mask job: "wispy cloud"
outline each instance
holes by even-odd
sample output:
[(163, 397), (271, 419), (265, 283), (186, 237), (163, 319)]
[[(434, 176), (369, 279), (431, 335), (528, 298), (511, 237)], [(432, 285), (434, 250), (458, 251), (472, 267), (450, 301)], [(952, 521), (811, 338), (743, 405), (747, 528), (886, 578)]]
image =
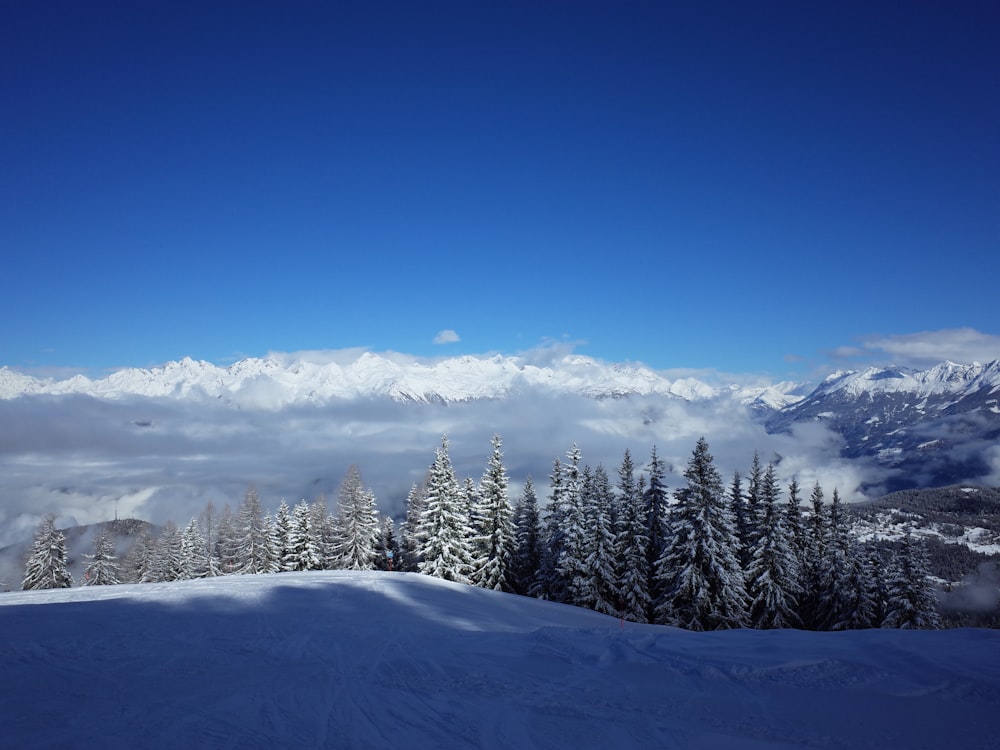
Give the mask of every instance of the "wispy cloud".
[(964, 364), (975, 362), (989, 362), (1000, 358), (1000, 336), (981, 332), (975, 329), (967, 328), (944, 329), (907, 334), (873, 335), (862, 338), (858, 345), (843, 345), (829, 352), (832, 359), (853, 359), (872, 361), (876, 364), (894, 364), (917, 368), (925, 368), (947, 360)]
[(451, 329), (446, 329), (437, 333), (433, 340), (433, 343), (438, 344), (446, 344), (455, 343), (460, 341), (460, 337), (456, 331)]

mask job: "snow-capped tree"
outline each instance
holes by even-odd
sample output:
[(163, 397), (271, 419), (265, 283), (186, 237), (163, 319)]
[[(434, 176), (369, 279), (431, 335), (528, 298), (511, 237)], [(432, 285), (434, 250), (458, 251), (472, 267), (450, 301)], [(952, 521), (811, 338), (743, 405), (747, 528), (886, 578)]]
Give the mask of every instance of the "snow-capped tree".
[(293, 507), (289, 529), (288, 546), (282, 564), (284, 570), (292, 571), (321, 570), (323, 565), (319, 547), (312, 524), (313, 514), (310, 505), (303, 499)]
[(585, 563), (589, 576), (580, 604), (605, 614), (614, 615), (619, 614), (616, 566), (616, 553), (613, 517), (615, 502), (608, 477), (602, 466), (598, 465), (588, 482), (584, 484), (582, 504), (589, 528), (585, 543)]
[(358, 467), (354, 464), (348, 469), (338, 492), (338, 537), (334, 552), (335, 567), (350, 570), (371, 570), (377, 567), (377, 546), (380, 528), (375, 496), (370, 490), (364, 487)]
[(390, 571), (398, 568), (400, 558), (400, 547), (397, 539), (395, 523), (391, 516), (382, 516), (379, 525), (375, 550), (375, 566), (377, 570)]
[(668, 500), (668, 489), (665, 482), (665, 469), (654, 446), (651, 452), (647, 487), (642, 495), (645, 513), (647, 546), (647, 568), (650, 574), (650, 579), (647, 587), (651, 598), (654, 602), (662, 597), (663, 592), (656, 574), (656, 566), (670, 540), (671, 535)]
[(264, 514), (259, 496), (255, 488), (249, 487), (237, 511), (234, 530), (235, 572), (243, 574), (256, 574), (276, 572), (278, 567), (274, 555), (274, 545), (264, 525)]
[(583, 486), (586, 479), (584, 473), (589, 473), (589, 467), (581, 467), (581, 451), (575, 443), (567, 454), (568, 462), (565, 467), (563, 480), (564, 528), (564, 539), (557, 569), (559, 578), (565, 584), (565, 591), (562, 602), (584, 606), (587, 599), (590, 573), (587, 562), (588, 553), (587, 549), (589, 531), (584, 500)]
[(644, 487), (635, 478), (634, 467), (630, 452), (626, 449), (618, 473), (618, 519), (615, 543), (617, 564), (616, 568), (617, 614), (627, 620), (640, 623), (648, 622), (651, 605), (647, 552), (649, 543), (643, 496)]
[(417, 572), (420, 560), (420, 552), (423, 545), (423, 541), (420, 536), (420, 521), (426, 501), (425, 493), (426, 487), (426, 478), (422, 486), (414, 484), (409, 491), (405, 502), (406, 514), (400, 530), (400, 557), (396, 566), (400, 571), (411, 572)]
[(941, 627), (941, 620), (937, 607), (937, 600), (930, 582), (928, 557), (924, 546), (915, 540), (909, 528), (893, 560), (888, 578), (886, 612), (882, 627), (912, 629), (937, 629)]
[(739, 471), (735, 471), (728, 492), (728, 496), (737, 536), (738, 542), (737, 554), (744, 569), (749, 567), (752, 555), (751, 549), (747, 546), (750, 536), (746, 498), (742, 488), (742, 476)]
[(146, 574), (142, 582), (166, 582), (178, 580), (182, 577), (183, 571), (182, 548), (182, 534), (173, 521), (167, 521), (162, 528), (155, 544)]
[(42, 521), (36, 531), (33, 543), (27, 559), (22, 585), (22, 590), (31, 590), (61, 588), (70, 588), (73, 583), (72, 577), (68, 570), (68, 557), (64, 533), (55, 528), (55, 515), (49, 514)]
[(656, 621), (693, 630), (711, 630), (745, 626), (748, 602), (743, 571), (736, 555), (736, 533), (730, 510), (725, 498), (722, 481), (704, 438), (699, 438), (684, 474), (688, 486), (677, 490), (670, 540), (658, 562), (657, 573), (665, 594), (656, 608)]
[(514, 546), (513, 512), (508, 495), (508, 479), (502, 459), (502, 442), (499, 434), (492, 437), (492, 453), (480, 482), (477, 497), (477, 507), (474, 515), (476, 522), (476, 536), (473, 540), (473, 548), (477, 553), (471, 579), (474, 584), (481, 587), (495, 590), (512, 591), (511, 568)]
[(155, 548), (155, 543), (148, 525), (142, 528), (124, 555), (122, 563), (122, 583), (137, 583), (146, 581)]
[(234, 516), (228, 503), (226, 503), (218, 520), (214, 549), (214, 555), (218, 562), (220, 575), (227, 575), (237, 573), (240, 567), (239, 556), (239, 521)]
[(113, 585), (121, 583), (121, 570), (117, 560), (114, 540), (114, 536), (105, 526), (94, 537), (94, 554), (85, 556), (88, 561), (84, 569), (83, 584), (87, 586), (104, 585)]
[(206, 542), (196, 519), (191, 519), (181, 535), (181, 558), (179, 579), (194, 579), (208, 576), (210, 567), (208, 557), (205, 553)]
[(514, 509), (513, 522), (515, 533), (514, 548), (511, 565), (511, 585), (514, 592), (524, 595), (529, 593), (540, 568), (543, 551), (543, 535), (537, 498), (530, 474), (526, 479), (523, 489)]
[(824, 630), (842, 630), (850, 628), (857, 604), (858, 592), (855, 588), (856, 580), (854, 573), (854, 551), (838, 490), (835, 488), (832, 494), (828, 517), (828, 530), (820, 582), (819, 625)]
[(794, 627), (800, 625), (797, 613), (797, 597), (800, 592), (799, 588), (798, 561), (785, 522), (785, 510), (779, 506), (779, 492), (773, 464), (769, 463), (760, 480), (756, 546), (746, 573), (748, 592), (750, 599), (749, 617), (751, 626), (763, 629), (774, 629)]
[(553, 463), (553, 470), (550, 476), (550, 485), (549, 502), (545, 512), (543, 528), (543, 547), (539, 568), (528, 594), (537, 598), (555, 601), (563, 601), (566, 586), (560, 575), (559, 563), (565, 544), (566, 533), (565, 528), (566, 510), (564, 498), (565, 493), (562, 462), (557, 457)]
[(292, 517), (292, 513), (286, 501), (282, 499), (279, 504), (274, 520), (273, 528), (274, 546), (274, 559), (278, 571), (287, 571), (292, 569), (286, 566), (290, 562)]
[(824, 568), (829, 540), (829, 528), (828, 516), (824, 500), (824, 492), (817, 481), (810, 495), (811, 513), (805, 523), (806, 561), (801, 573), (800, 583), (802, 588), (802, 594), (800, 598), (799, 616), (803, 626), (809, 629), (820, 629), (823, 625), (823, 588)]
[(444, 437), (430, 468), (426, 490), (426, 497), (419, 523), (418, 534), (420, 542), (418, 570), (424, 574), (461, 583), (468, 583), (471, 566), (470, 528), (465, 503), (448, 452), (448, 440)]

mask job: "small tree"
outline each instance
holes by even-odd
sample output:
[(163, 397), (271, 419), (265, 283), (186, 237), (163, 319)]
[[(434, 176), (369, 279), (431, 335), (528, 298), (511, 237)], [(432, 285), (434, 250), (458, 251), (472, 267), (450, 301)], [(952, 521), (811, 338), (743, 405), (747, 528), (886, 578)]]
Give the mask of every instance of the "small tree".
[(36, 531), (35, 538), (26, 562), (25, 573), (22, 583), (22, 590), (32, 590), (72, 587), (72, 577), (68, 570), (68, 559), (65, 536), (55, 528), (55, 515), (49, 514), (43, 520)]
[(114, 537), (105, 526), (94, 538), (94, 555), (84, 555), (89, 561), (85, 567), (83, 585), (91, 586), (98, 585), (113, 585), (121, 582), (121, 572), (115, 553)]

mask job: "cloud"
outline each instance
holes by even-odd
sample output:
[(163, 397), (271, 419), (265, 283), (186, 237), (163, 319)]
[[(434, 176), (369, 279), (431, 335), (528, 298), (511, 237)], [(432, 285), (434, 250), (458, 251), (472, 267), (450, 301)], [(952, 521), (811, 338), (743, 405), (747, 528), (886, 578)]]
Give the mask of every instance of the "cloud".
[(479, 480), (487, 462), (492, 434), (501, 434), (513, 497), (530, 474), (542, 499), (547, 496), (552, 463), (577, 442), (588, 465), (602, 464), (613, 477), (627, 447), (641, 471), (646, 467), (653, 446), (670, 471), (667, 485), (676, 490), (698, 437), (705, 436), (726, 482), (735, 470), (745, 473), (756, 450), (764, 461), (774, 460), (784, 486), (793, 475), (805, 487), (819, 480), (828, 494), (837, 486), (845, 499), (860, 499), (859, 487), (878, 485), (885, 471), (863, 461), (840, 459), (841, 441), (820, 424), (808, 425), (790, 435), (769, 435), (749, 411), (729, 399), (694, 403), (656, 396), (598, 400), (575, 396), (557, 397), (527, 388), (505, 399), (447, 404), (420, 404), (364, 399), (262, 410), (214, 400), (199, 402), (137, 397), (105, 400), (82, 396), (28, 396), (0, 402), (0, 546), (26, 538), (45, 513), (56, 512), (60, 525), (95, 523), (119, 515), (181, 524), (202, 512), (207, 504), (236, 506), (251, 483), (256, 486), (266, 507), (273, 511), (282, 498), (291, 503), (324, 495), (332, 499), (349, 465), (358, 464), (365, 482), (375, 491), (380, 511), (400, 518), (408, 489), (423, 479), (443, 433), (448, 435), (452, 460), (460, 477)]
[(433, 343), (438, 344), (446, 344), (459, 342), (460, 338), (456, 331), (450, 329), (446, 329), (439, 332), (433, 339)]
[(841, 346), (829, 353), (835, 358), (855, 358), (874, 359), (883, 364), (889, 363), (920, 369), (929, 367), (945, 361), (967, 364), (974, 362), (990, 362), (1000, 358), (1000, 336), (986, 333), (967, 328), (945, 329), (907, 334), (875, 335), (863, 338), (858, 346)]

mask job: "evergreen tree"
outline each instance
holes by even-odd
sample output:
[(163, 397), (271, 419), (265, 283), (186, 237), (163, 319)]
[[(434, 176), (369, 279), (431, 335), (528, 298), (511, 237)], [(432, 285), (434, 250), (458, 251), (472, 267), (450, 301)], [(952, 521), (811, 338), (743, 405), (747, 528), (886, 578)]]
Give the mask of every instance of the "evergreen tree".
[(651, 453), (648, 484), (643, 496), (646, 523), (647, 553), (647, 568), (650, 574), (650, 578), (647, 588), (654, 603), (660, 599), (664, 593), (661, 588), (659, 579), (656, 575), (656, 568), (658, 561), (662, 556), (671, 536), (669, 516), (667, 487), (665, 483), (665, 469), (657, 454), (655, 445)]
[(613, 525), (614, 499), (607, 473), (599, 464), (589, 482), (584, 485), (583, 500), (584, 517), (588, 523), (588, 533), (585, 539), (585, 567), (589, 574), (580, 604), (605, 614), (617, 615), (619, 611), (615, 557), (615, 537)]
[(569, 460), (564, 473), (563, 500), (565, 509), (564, 522), (565, 526), (563, 543), (557, 567), (558, 577), (565, 587), (562, 602), (584, 606), (588, 593), (590, 572), (587, 563), (587, 543), (588, 529), (584, 503), (584, 482), (589, 480), (589, 467), (580, 467), (581, 455), (580, 449), (575, 443), (566, 456)]
[(799, 616), (804, 627), (816, 630), (822, 628), (823, 606), (823, 586), (824, 568), (828, 545), (829, 525), (824, 499), (824, 492), (817, 481), (810, 495), (811, 512), (806, 524), (807, 559), (801, 575), (802, 595), (800, 599)]
[(126, 552), (123, 560), (122, 583), (138, 583), (146, 580), (150, 566), (155, 545), (148, 525), (142, 528)]
[(492, 452), (479, 486), (477, 510), (475, 514), (479, 533), (472, 543), (478, 552), (477, 564), (473, 570), (471, 578), (474, 584), (484, 588), (507, 591), (513, 591), (511, 571), (514, 543), (513, 513), (508, 496), (508, 478), (502, 460), (502, 443), (499, 434), (492, 437)]
[(397, 539), (394, 520), (389, 516), (383, 516), (379, 524), (375, 549), (375, 569), (385, 571), (397, 570), (400, 560), (400, 549)]
[(336, 517), (329, 513), (325, 496), (322, 494), (309, 505), (310, 519), (310, 525), (313, 541), (320, 561), (318, 569), (325, 570), (336, 569), (339, 565), (339, 557), (337, 551), (342, 542), (342, 531), (339, 527)]
[(218, 521), (214, 556), (218, 561), (219, 573), (224, 576), (239, 572), (240, 565), (239, 556), (239, 538), (238, 519), (234, 518), (230, 505), (226, 503)]
[(91, 586), (98, 585), (113, 585), (121, 582), (121, 571), (117, 559), (114, 541), (114, 537), (105, 526), (94, 538), (94, 555), (84, 555), (89, 560), (84, 571), (83, 585)]
[(468, 583), (471, 564), (470, 529), (465, 504), (448, 452), (448, 442), (446, 436), (437, 451), (429, 472), (425, 503), (419, 524), (418, 535), (421, 542), (418, 570), (424, 574), (461, 583)]
[(210, 567), (208, 557), (205, 553), (206, 542), (195, 519), (191, 519), (181, 536), (181, 561), (178, 579), (189, 579), (202, 578), (209, 574)]
[(735, 470), (729, 491), (729, 499), (738, 541), (738, 547), (737, 554), (744, 569), (749, 568), (752, 557), (750, 530), (748, 519), (747, 501), (742, 488), (742, 475)]
[(264, 515), (260, 499), (255, 488), (251, 486), (246, 492), (243, 500), (238, 509), (233, 533), (234, 541), (234, 572), (245, 574), (256, 574), (274, 572), (276, 568), (274, 558), (274, 551), (264, 524)]
[(748, 592), (750, 597), (750, 623), (753, 627), (765, 629), (790, 628), (800, 624), (797, 614), (798, 578), (798, 563), (785, 522), (785, 513), (779, 505), (778, 488), (773, 464), (769, 463), (761, 478), (759, 487), (760, 493), (758, 511), (757, 543), (747, 573)]
[(937, 608), (937, 602), (929, 578), (927, 553), (923, 545), (915, 541), (908, 529), (894, 558), (887, 586), (887, 604), (883, 627), (911, 629), (939, 629), (942, 624)]
[(752, 559), (758, 541), (761, 507), (762, 489), (761, 485), (764, 472), (758, 452), (755, 450), (753, 457), (747, 483), (745, 521), (745, 529), (744, 536), (741, 540), (747, 560)]
[(618, 615), (633, 622), (647, 623), (651, 602), (649, 591), (649, 573), (647, 555), (648, 545), (647, 526), (643, 501), (643, 488), (635, 480), (633, 463), (630, 452), (626, 449), (618, 474), (618, 501), (619, 515), (616, 534), (617, 580), (617, 601)]
[(420, 551), (423, 545), (423, 541), (420, 536), (420, 521), (426, 502), (425, 492), (427, 483), (425, 479), (423, 486), (419, 488), (415, 483), (411, 488), (406, 499), (406, 512), (400, 535), (400, 559), (398, 563), (398, 569), (405, 572), (418, 572), (420, 560), (421, 562)]
[(55, 515), (49, 514), (42, 521), (36, 531), (33, 543), (27, 559), (22, 585), (22, 590), (34, 590), (72, 587), (72, 577), (68, 570), (68, 557), (64, 533), (55, 528)]
[(808, 542), (807, 533), (802, 514), (800, 492), (800, 488), (794, 476), (788, 486), (788, 498), (785, 513), (785, 522), (791, 547), (796, 560), (797, 576), (797, 587), (802, 591), (805, 572), (808, 562)]
[(543, 538), (543, 549), (538, 573), (529, 592), (530, 596), (555, 601), (563, 601), (565, 585), (559, 574), (559, 563), (565, 543), (565, 516), (563, 468), (560, 459), (556, 458), (553, 463), (553, 471), (550, 477), (550, 488), (549, 501), (545, 514)]
[(543, 541), (540, 514), (532, 480), (530, 474), (526, 479), (522, 492), (515, 507), (513, 522), (515, 537), (511, 568), (511, 586), (515, 593), (526, 595), (531, 589), (540, 568), (543, 551)]
[(167, 521), (162, 528), (154, 546), (149, 565), (142, 582), (166, 582), (179, 580), (183, 574), (182, 547), (182, 535), (175, 523), (171, 521)]
[(671, 539), (657, 563), (657, 574), (665, 593), (656, 610), (657, 621), (694, 630), (710, 630), (743, 626), (746, 621), (747, 596), (743, 571), (734, 550), (736, 546), (735, 526), (724, 495), (722, 481), (704, 438), (700, 438), (684, 473), (688, 485), (677, 491)]
[(336, 567), (351, 570), (371, 570), (376, 568), (377, 546), (380, 528), (374, 493), (364, 487), (357, 465), (352, 465), (345, 476), (338, 493), (339, 513), (339, 538), (335, 553)]
[(273, 533), (274, 543), (274, 554), (275, 566), (278, 571), (287, 571), (292, 569), (287, 567), (291, 558), (291, 541), (292, 513), (286, 501), (282, 498), (275, 516)]
[(836, 487), (832, 493), (829, 511), (828, 533), (820, 585), (821, 597), (819, 609), (819, 624), (821, 628), (829, 630), (842, 630), (850, 628), (859, 594), (855, 587), (856, 578), (853, 574), (852, 545), (839, 494)]
[(288, 546), (281, 566), (286, 570), (293, 571), (319, 570), (323, 569), (323, 563), (313, 524), (313, 513), (309, 503), (303, 499), (293, 507), (289, 529)]

